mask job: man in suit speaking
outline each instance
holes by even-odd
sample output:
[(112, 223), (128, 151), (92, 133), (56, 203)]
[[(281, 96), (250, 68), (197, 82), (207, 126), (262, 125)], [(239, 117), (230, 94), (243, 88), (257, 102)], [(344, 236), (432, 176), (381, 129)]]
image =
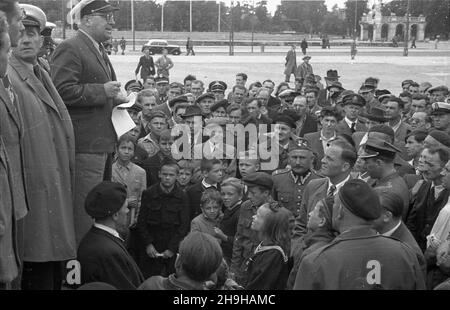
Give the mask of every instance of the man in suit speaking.
[(77, 245), (94, 223), (84, 210), (84, 203), (87, 193), (96, 185), (110, 176), (111, 166), (107, 158), (113, 151), (117, 139), (111, 119), (112, 110), (114, 106), (126, 101), (120, 91), (120, 83), (116, 81), (116, 76), (102, 43), (111, 39), (114, 22), (113, 12), (118, 10), (106, 1), (100, 0), (83, 0), (70, 11), (75, 22), (79, 25), (79, 29), (75, 36), (61, 43), (54, 52), (51, 69), (53, 81), (69, 112), (72, 120), (75, 136), (75, 167), (76, 171), (75, 178), (74, 218)]

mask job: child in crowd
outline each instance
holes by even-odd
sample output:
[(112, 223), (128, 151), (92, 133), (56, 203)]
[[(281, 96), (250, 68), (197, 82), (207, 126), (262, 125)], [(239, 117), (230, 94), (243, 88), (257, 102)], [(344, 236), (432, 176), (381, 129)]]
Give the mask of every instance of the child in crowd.
[(246, 289), (251, 290), (282, 290), (286, 288), (286, 283), (289, 275), (288, 258), (290, 251), (290, 219), (292, 215), (290, 211), (285, 208), (280, 206), (277, 201), (276, 202), (266, 203), (259, 207), (251, 225), (251, 228), (259, 233), (261, 242), (255, 250), (247, 263), (248, 271), (248, 276)]
[(128, 133), (120, 136), (116, 149), (117, 159), (112, 166), (112, 181), (120, 183), (126, 186), (127, 190), (127, 195), (128, 205), (130, 210), (129, 215), (129, 226), (132, 226), (137, 221), (137, 217), (139, 213), (140, 203), (142, 192), (147, 188), (146, 173), (142, 168), (131, 162), (134, 155), (134, 151), (136, 146), (136, 139)]
[(208, 188), (203, 192), (200, 203), (200, 206), (202, 213), (196, 217), (191, 221), (191, 232), (198, 231), (209, 234), (213, 236), (218, 240), (219, 244), (222, 242), (222, 238), (218, 237), (216, 233), (216, 228), (218, 228), (220, 224), (223, 214), (221, 210), (223, 201), (220, 192), (213, 188)]
[(190, 160), (179, 160), (178, 164), (180, 168), (180, 172), (178, 176), (177, 182), (180, 187), (185, 191), (190, 184), (190, 183), (193, 176), (193, 166)]

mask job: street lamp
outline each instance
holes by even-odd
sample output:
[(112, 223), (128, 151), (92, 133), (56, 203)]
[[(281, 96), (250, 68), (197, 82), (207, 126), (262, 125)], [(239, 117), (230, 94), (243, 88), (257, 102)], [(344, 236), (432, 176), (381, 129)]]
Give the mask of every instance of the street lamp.
[(357, 29), (357, 8), (358, 10), (357, 6), (358, 2), (359, 1), (355, 0), (355, 15), (354, 30), (354, 37), (356, 41)]
[(410, 16), (409, 18), (410, 12), (410, 0), (408, 0), (407, 3), (406, 23), (406, 27), (404, 37), (404, 49), (403, 56), (408, 56), (408, 50), (409, 32), (409, 26)]
[(230, 56), (234, 55), (234, 9), (234, 1), (231, 1), (230, 11), (230, 15), (231, 19), (230, 26), (229, 45), (229, 54)]

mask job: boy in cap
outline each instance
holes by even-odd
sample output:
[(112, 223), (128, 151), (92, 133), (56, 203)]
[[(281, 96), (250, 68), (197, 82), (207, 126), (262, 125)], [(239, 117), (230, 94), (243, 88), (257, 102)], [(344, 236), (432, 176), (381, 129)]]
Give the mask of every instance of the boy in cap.
[(167, 276), (175, 271), (174, 266), (179, 243), (187, 233), (189, 229), (190, 218), (189, 216), (188, 199), (185, 192), (179, 187), (176, 181), (179, 173), (179, 167), (175, 161), (168, 159), (161, 164), (159, 174), (160, 182), (150, 187), (142, 193), (141, 209), (138, 217), (137, 228), (141, 239), (139, 264), (143, 273), (146, 278), (150, 276), (157, 275)]
[(251, 229), (252, 218), (255, 215), (258, 208), (265, 203), (273, 201), (271, 194), (273, 185), (272, 177), (268, 174), (264, 172), (254, 172), (244, 177), (243, 180), (248, 189), (248, 194), (249, 200), (245, 201), (241, 206), (235, 239), (233, 246), (233, 251), (230, 269), (236, 282), (245, 287), (247, 276), (245, 270), (247, 260), (250, 258), (259, 242), (258, 233)]
[(341, 234), (328, 245), (304, 257), (300, 265), (295, 284), (294, 289), (304, 290), (363, 289), (367, 290), (376, 289), (425, 289), (425, 283), (422, 271), (414, 250), (407, 245), (395, 239), (379, 235), (372, 227), (372, 222), (381, 216), (381, 207), (378, 195), (368, 184), (361, 180), (351, 180), (344, 184), (335, 199), (332, 220), (333, 228)]
[(148, 157), (155, 155), (159, 150), (158, 142), (160, 134), (164, 130), (168, 128), (168, 124), (167, 119), (165, 115), (162, 111), (154, 111), (148, 116), (144, 116), (144, 118), (147, 122), (146, 132), (150, 132), (146, 136), (138, 140), (138, 145), (147, 151)]
[(78, 249), (77, 258), (81, 266), (81, 284), (85, 284), (91, 282), (104, 282), (114, 286), (118, 289), (127, 290), (131, 290), (135, 289), (143, 282), (144, 278), (135, 262), (126, 249), (122, 238), (119, 232), (126, 232), (128, 216), (127, 190), (122, 184), (104, 181), (93, 188), (88, 194), (86, 198), (85, 207), (87, 214), (95, 220), (94, 224), (82, 240)]

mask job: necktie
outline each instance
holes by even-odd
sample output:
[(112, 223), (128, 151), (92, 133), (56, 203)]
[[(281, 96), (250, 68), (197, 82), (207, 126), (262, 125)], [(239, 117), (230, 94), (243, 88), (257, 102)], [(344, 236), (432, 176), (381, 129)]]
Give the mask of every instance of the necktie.
[(333, 197), (335, 193), (336, 189), (336, 186), (332, 184), (328, 191), (327, 196), (328, 197)]
[(33, 71), (36, 77), (42, 82), (42, 76), (40, 70), (39, 65), (34, 65), (33, 67)]
[(109, 59), (105, 50), (103, 44), (100, 43), (99, 45), (99, 49), (102, 55), (103, 61), (104, 59), (105, 64), (108, 69), (108, 73), (111, 74), (111, 72), (109, 64)]
[(351, 128), (351, 132), (354, 133), (356, 131), (355, 128), (356, 123), (354, 122), (352, 122)]

